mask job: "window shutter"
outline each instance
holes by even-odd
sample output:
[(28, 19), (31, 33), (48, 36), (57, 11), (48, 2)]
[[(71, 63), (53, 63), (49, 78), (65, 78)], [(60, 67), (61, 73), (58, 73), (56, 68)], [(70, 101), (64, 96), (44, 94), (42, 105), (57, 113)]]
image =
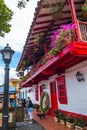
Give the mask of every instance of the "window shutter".
[(57, 80), (58, 93), (58, 97), (60, 104), (68, 104), (67, 97), (66, 87), (65, 80), (65, 76), (60, 76), (62, 77), (58, 77)]

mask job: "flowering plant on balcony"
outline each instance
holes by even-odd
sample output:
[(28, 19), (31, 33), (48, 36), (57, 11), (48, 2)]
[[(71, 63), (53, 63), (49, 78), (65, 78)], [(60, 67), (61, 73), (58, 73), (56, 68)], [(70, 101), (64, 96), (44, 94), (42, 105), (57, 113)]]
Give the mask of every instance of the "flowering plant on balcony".
[(40, 32), (42, 33), (38, 33), (35, 38), (34, 41), (34, 46), (35, 44), (34, 49), (35, 53), (36, 52), (40, 50), (41, 49), (43, 49), (43, 45), (42, 42), (44, 34), (45, 33)]
[(74, 29), (75, 27), (76, 29), (76, 25), (74, 24), (68, 24), (66, 25), (61, 25), (59, 30), (56, 30), (51, 37), (51, 41), (52, 49), (49, 53), (50, 54), (54, 55), (54, 56), (59, 52), (65, 47), (68, 45), (66, 44), (69, 44), (72, 40), (72, 32)]
[(53, 58), (53, 55), (49, 54), (51, 55), (47, 54), (43, 59), (41, 63), (41, 65), (43, 65), (49, 60)]

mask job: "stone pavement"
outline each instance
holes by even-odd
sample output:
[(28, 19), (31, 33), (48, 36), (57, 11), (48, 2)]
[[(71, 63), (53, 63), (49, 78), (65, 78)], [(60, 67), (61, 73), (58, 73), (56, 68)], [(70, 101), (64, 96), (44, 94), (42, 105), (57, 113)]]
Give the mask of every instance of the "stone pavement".
[(31, 123), (30, 125), (28, 121), (21, 122), (17, 122), (16, 125), (16, 130), (47, 130), (45, 129), (38, 123), (34, 120), (33, 121), (32, 125)]

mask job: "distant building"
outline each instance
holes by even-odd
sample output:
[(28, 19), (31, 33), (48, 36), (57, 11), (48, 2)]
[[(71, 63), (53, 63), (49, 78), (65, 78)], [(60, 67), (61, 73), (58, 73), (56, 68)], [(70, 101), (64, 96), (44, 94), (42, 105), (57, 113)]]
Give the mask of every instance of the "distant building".
[[(18, 79), (10, 79), (10, 85), (14, 87), (15, 87), (16, 91), (16, 92), (15, 96), (19, 98), (20, 98), (20, 89), (21, 81)], [(14, 96), (13, 95), (13, 97), (14, 97)]]

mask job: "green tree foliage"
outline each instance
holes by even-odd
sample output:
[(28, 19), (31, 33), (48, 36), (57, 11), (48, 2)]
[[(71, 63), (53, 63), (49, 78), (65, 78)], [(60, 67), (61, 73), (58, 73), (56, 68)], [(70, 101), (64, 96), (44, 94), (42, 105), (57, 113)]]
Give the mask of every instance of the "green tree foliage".
[(20, 8), (21, 9), (26, 7), (27, 2), (29, 2), (29, 0), (21, 0), (19, 1), (18, 2), (18, 8)]
[(10, 31), (11, 27), (10, 23), (9, 23), (12, 18), (13, 14), (13, 13), (7, 6), (4, 2), (3, 0), (0, 0), (0, 36), (3, 37), (4, 37), (6, 32), (7, 33)]

